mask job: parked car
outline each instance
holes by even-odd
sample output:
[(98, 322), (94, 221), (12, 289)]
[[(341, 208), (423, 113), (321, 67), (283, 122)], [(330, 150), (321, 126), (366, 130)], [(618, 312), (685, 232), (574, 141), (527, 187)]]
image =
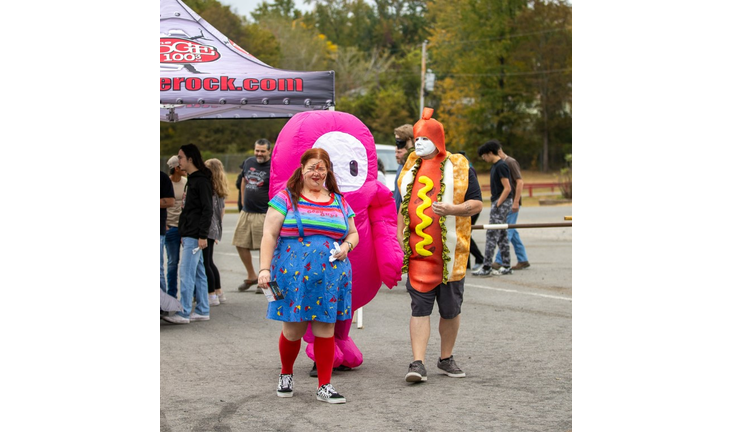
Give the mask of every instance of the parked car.
[(388, 187), (393, 193), (398, 165), (395, 156), (396, 145), (379, 144), (375, 144), (376, 147), (377, 157), (384, 163), (386, 180)]

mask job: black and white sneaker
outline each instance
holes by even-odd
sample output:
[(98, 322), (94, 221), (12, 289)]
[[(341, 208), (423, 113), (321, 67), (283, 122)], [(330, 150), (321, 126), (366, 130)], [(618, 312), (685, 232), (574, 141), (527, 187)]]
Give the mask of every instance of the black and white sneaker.
[(457, 365), (454, 360), (452, 354), (449, 358), (445, 359), (439, 359), (437, 365), (438, 369), (439, 369), (450, 377), (459, 378), (467, 376)]
[(293, 397), (293, 374), (279, 374), (279, 383), (277, 389), (277, 397)]
[(498, 271), (500, 275), (504, 275), (513, 274), (513, 271), (511, 267), (501, 267)]
[(346, 403), (346, 398), (335, 391), (332, 385), (329, 383), (321, 386), (318, 390), (316, 396), (318, 401), (323, 401), (328, 403), (337, 404)]
[(490, 277), (497, 273), (497, 271), (489, 267), (482, 266), (476, 271), (472, 272), (473, 277), (474, 276), (485, 277)]
[(427, 374), (426, 369), (422, 361), (418, 360), (413, 362), (409, 366), (408, 373), (406, 374), (405, 379), (408, 382), (421, 382), (427, 380)]

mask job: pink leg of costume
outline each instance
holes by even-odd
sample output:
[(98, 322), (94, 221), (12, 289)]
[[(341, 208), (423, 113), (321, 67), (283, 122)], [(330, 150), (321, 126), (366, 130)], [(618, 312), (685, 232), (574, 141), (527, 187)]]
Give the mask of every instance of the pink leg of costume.
[[(343, 321), (337, 321), (335, 325), (334, 338), (335, 336), (335, 349), (333, 367), (342, 366), (353, 368), (360, 366), (363, 362), (363, 355), (350, 337), (349, 334), (352, 322), (350, 319)], [(308, 344), (306, 348), (306, 354), (315, 362), (315, 356), (313, 343), (315, 338), (309, 325), (308, 329), (303, 338)]]

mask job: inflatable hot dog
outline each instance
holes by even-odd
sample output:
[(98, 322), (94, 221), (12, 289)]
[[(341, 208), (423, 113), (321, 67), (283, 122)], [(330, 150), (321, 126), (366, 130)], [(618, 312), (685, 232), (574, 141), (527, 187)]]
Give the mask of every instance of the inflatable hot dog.
[(423, 159), (413, 152), (406, 161), (398, 180), (398, 186), (403, 198), (400, 212), (408, 229), (402, 234), (405, 251), (402, 272), (408, 274), (411, 285), (420, 292), (428, 292), (440, 284), (462, 279), (465, 275), (468, 260), (471, 229), (471, 217), (445, 216), (437, 216), (431, 207), (434, 202), (447, 202), (455, 204), (462, 204), (468, 187), (469, 165), (467, 159), (461, 155), (448, 153), (445, 148), (443, 125), (431, 117), (433, 112), (432, 108), (425, 108), (421, 118), (414, 126), (414, 138), (427, 137), (433, 142), (438, 150), (438, 154), (432, 159)]

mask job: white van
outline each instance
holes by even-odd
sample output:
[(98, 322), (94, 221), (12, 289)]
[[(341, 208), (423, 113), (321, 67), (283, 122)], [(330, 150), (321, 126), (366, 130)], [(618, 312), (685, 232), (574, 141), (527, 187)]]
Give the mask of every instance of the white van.
[(385, 169), (386, 180), (388, 188), (393, 192), (395, 184), (396, 174), (398, 166), (395, 155), (396, 145), (379, 144), (375, 144), (376, 148), (377, 156), (383, 162)]

